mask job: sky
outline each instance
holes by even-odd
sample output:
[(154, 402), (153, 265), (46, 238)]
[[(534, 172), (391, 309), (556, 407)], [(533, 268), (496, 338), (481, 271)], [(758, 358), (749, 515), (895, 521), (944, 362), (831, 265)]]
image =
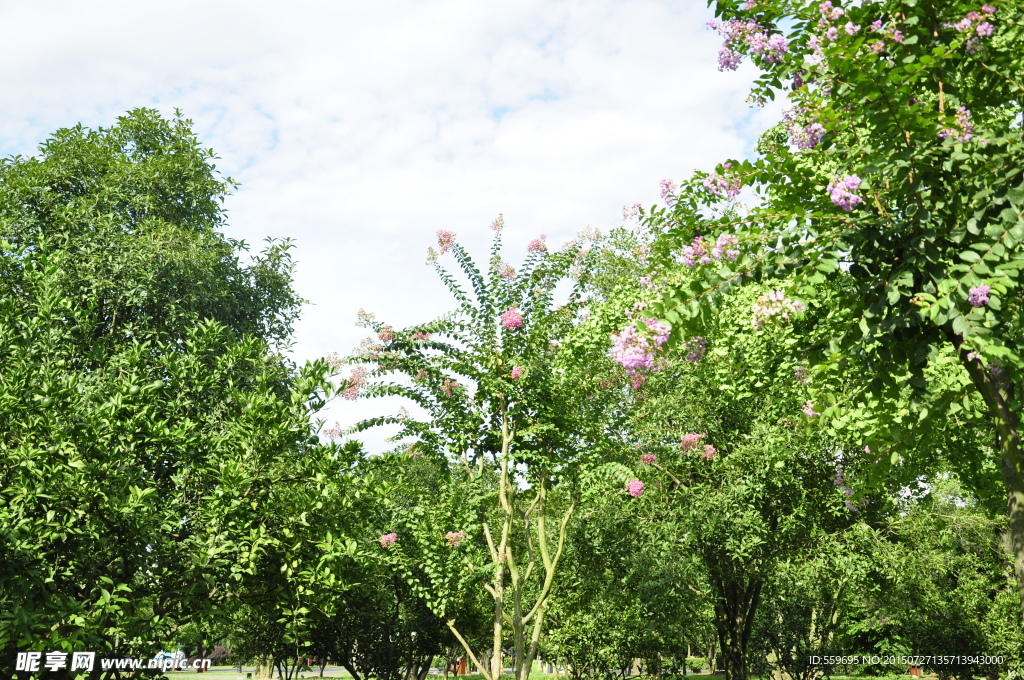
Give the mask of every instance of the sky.
[[(0, 3), (0, 79), (4, 84), (0, 121), (0, 155), (29, 154), (56, 129), (74, 125), (107, 126), (128, 109), (151, 106), (168, 115), (180, 108), (204, 144), (218, 152), (217, 168), (241, 184), (227, 202), (227, 235), (258, 247), (266, 236), (295, 240), (296, 288), (310, 302), (297, 325), (292, 352), (297, 361), (353, 350), (366, 333), (354, 324), (360, 307), (396, 327), (415, 325), (444, 313), (452, 304), (425, 257), (438, 229), (454, 231), (459, 241), (484, 259), (494, 217), (503, 213), (506, 260), (514, 263), (524, 257), (528, 241), (544, 233), (555, 247), (588, 227), (606, 231), (622, 224), (624, 205), (657, 203), (661, 179), (681, 179), (730, 158), (748, 156), (757, 135), (779, 119), (779, 108), (751, 109), (745, 101), (754, 73), (749, 64), (730, 74), (717, 72), (718, 36), (704, 26), (713, 15), (702, 0), (520, 0), (512, 3), (454, 0), (313, 1), (107, 0), (88, 2), (53, 1)], [(322, 416), (343, 426), (398, 407), (380, 402), (338, 400)], [(385, 432), (364, 437), (369, 448), (384, 446)]]

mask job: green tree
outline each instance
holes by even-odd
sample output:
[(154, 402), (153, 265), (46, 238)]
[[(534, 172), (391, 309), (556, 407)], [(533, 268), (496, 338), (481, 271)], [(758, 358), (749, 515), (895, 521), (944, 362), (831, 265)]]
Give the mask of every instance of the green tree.
[(271, 241), (263, 253), (246, 264), (241, 261), (247, 244), (224, 237), (219, 231), (227, 222), (222, 203), (236, 183), (216, 172), (214, 151), (203, 148), (191, 129), (191, 122), (178, 116), (168, 121), (151, 109), (136, 109), (119, 118), (115, 126), (92, 130), (79, 126), (59, 130), (40, 146), (39, 156), (0, 159), (0, 238), (7, 243), (0, 294), (27, 301), (36, 294), (23, 272), (35, 259), (56, 251), (74, 254), (74, 266), (60, 268), (56, 285), (77, 309), (88, 310), (92, 335), (80, 337), (80, 360), (102, 361), (103, 353), (136, 340), (151, 339), (176, 343), (200, 320), (218, 321), (239, 339), (246, 334), (273, 343), (286, 342), (302, 301), (291, 287), (290, 243)]
[[(224, 218), (218, 202), (231, 183), (221, 180), (184, 120), (164, 121), (151, 111), (134, 111), (107, 130), (60, 130), (36, 158), (10, 158), (0, 163), (0, 338), (0, 415), (0, 558), (6, 566), (0, 573), (0, 644), (7, 667), (16, 649), (83, 650), (142, 656), (171, 639), (189, 621), (208, 629), (228, 615), (239, 596), (251, 587), (271, 547), (287, 544), (313, 489), (328, 478), (334, 450), (317, 443), (309, 418), (327, 399), (326, 362), (296, 368), (273, 350), (285, 342), (298, 300), (291, 289), (287, 247), (277, 245), (248, 267), (238, 263), (239, 245), (215, 232)], [(296, 514), (282, 522), (280, 512)]]
[[(429, 416), (422, 420), (406, 415), (371, 419), (358, 428), (396, 422), (411, 454), (430, 456), (450, 470), (450, 484), (467, 485), (479, 500), (463, 506), (457, 518), (472, 511), (472, 525), (438, 526), (429, 505), (420, 505), (406, 525), (413, 535), (381, 536), (381, 550), (394, 552), (396, 566), (407, 565), (408, 574), (432, 609), (443, 618), (487, 680), (501, 676), (505, 631), (511, 634), (516, 677), (525, 680), (536, 657), (550, 598), (558, 578), (567, 528), (578, 506), (573, 490), (583, 463), (600, 459), (602, 442), (606, 440), (600, 402), (588, 398), (572, 375), (559, 362), (559, 344), (572, 329), (577, 305), (553, 306), (554, 288), (573, 264), (577, 248), (550, 253), (541, 238), (531, 242), (527, 259), (518, 272), (500, 259), (500, 218), (489, 265), (482, 274), (450, 232), (438, 232), (440, 255), (451, 252), (469, 285), (468, 292), (452, 274), (437, 264), (438, 273), (459, 305), (456, 312), (421, 326), (400, 330), (366, 319), (378, 338), (351, 360), (358, 363), (375, 362), (371, 369), (360, 368), (346, 388), (370, 396), (395, 395), (409, 398)], [(488, 575), (483, 585), (490, 598), (492, 610), (490, 658), (484, 661), (463, 634), (449, 607), (464, 585), (482, 571)], [(416, 570), (402, 555), (407, 544), (417, 546)], [(461, 568), (451, 564), (454, 550), (465, 551)], [(556, 487), (566, 490), (556, 497), (551, 494)], [(369, 380), (389, 375), (393, 380)]]
[[(1024, 457), (1020, 447), (1018, 378), (1021, 367), (1020, 241), (1024, 236), (1020, 110), (1022, 4), (1017, 0), (982, 6), (963, 1), (937, 3), (897, 0), (857, 4), (721, 0), (714, 3), (726, 43), (719, 57), (722, 69), (731, 69), (748, 53), (761, 71), (752, 95), (755, 103), (785, 93), (792, 105), (783, 122), (761, 139), (757, 159), (727, 163), (687, 184), (670, 210), (653, 209), (645, 218), (667, 229), (659, 247), (667, 259), (679, 255), (698, 272), (668, 294), (660, 312), (679, 329), (698, 327), (715, 313), (716, 300), (730, 287), (750, 281), (791, 277), (790, 291), (808, 296), (832, 277), (849, 278), (852, 287), (842, 305), (845, 327), (837, 327), (834, 341), (808, 350), (808, 360), (825, 374), (840, 372), (851, 358), (870, 373), (858, 395), (832, 390), (824, 379), (817, 400), (830, 407), (824, 417), (845, 416), (844, 426), (857, 428), (872, 457), (880, 457), (877, 477), (904, 462), (916, 463), (917, 436), (938, 422), (975, 410), (967, 393), (976, 390), (995, 429), (994, 446), (999, 449), (1019, 586), (1024, 607)], [(736, 197), (743, 186), (752, 186), (758, 199), (748, 213), (714, 212), (715, 206)], [(741, 255), (734, 261), (698, 256), (720, 238), (736, 239)], [(927, 368), (953, 358), (961, 373), (940, 381)], [(719, 215), (710, 225), (693, 215)]]

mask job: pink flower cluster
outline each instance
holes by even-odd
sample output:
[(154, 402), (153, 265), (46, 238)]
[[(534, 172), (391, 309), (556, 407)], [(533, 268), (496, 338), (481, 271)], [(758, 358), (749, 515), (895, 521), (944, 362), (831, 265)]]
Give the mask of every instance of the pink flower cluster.
[(351, 375), (345, 382), (346, 387), (339, 392), (343, 398), (350, 400), (354, 400), (358, 398), (359, 390), (368, 372), (365, 367), (358, 367), (353, 370)]
[(997, 10), (994, 6), (986, 4), (981, 7), (981, 12), (974, 11), (968, 12), (966, 16), (958, 22), (942, 24), (947, 28), (954, 28), (960, 33), (970, 34), (965, 44), (966, 49), (973, 55), (980, 49), (980, 38), (993, 36), (994, 30), (994, 25), (988, 21)]
[(516, 366), (511, 369), (510, 375), (511, 380), (519, 380), (524, 374), (524, 369), (520, 366)]
[(706, 437), (707, 435), (703, 433), (699, 434), (695, 433), (688, 433), (683, 435), (680, 446), (683, 451), (690, 451), (696, 449), (700, 441)]
[(969, 290), (968, 301), (971, 306), (976, 308), (987, 305), (989, 301), (990, 286), (982, 284)]
[(753, 307), (753, 315), (752, 324), (755, 329), (762, 329), (772, 319), (776, 317), (783, 321), (787, 321), (796, 314), (806, 310), (806, 305), (802, 302), (789, 299), (782, 291), (777, 290), (760, 296)]
[(413, 340), (417, 340), (422, 341), (430, 339), (431, 333), (421, 330), (414, 332), (411, 337)]
[(501, 230), (504, 225), (503, 220), (503, 216), (500, 212), (498, 216), (490, 225), (491, 230), (496, 232)]
[(818, 22), (819, 26), (823, 27), (827, 25), (831, 22), (836, 21), (845, 15), (845, 11), (841, 8), (834, 7), (832, 2), (827, 0), (819, 4), (819, 12), (821, 15)]
[(653, 465), (657, 459), (655, 454), (649, 453), (645, 453), (640, 456), (640, 462), (646, 465)]
[(808, 150), (817, 146), (826, 133), (824, 126), (818, 123), (803, 124), (796, 119), (803, 117), (804, 113), (801, 109), (787, 110), (783, 115), (783, 125), (787, 132), (790, 145), (802, 150)]
[[(854, 491), (846, 486), (844, 477), (842, 471), (839, 471), (833, 481), (833, 483), (837, 485), (847, 498), (854, 495)], [(844, 503), (849, 510), (855, 510), (857, 509), (856, 505), (847, 499)], [(869, 448), (865, 447), (867, 453), (871, 453)]]
[(775, 63), (781, 60), (790, 47), (782, 34), (768, 35), (763, 27), (751, 20), (744, 21), (737, 19), (720, 22), (713, 20), (707, 23), (708, 28), (715, 30), (725, 39), (718, 56), (718, 67), (720, 71), (736, 70), (741, 62), (742, 58), (739, 50), (744, 43), (752, 54), (762, 56), (768, 63)]
[(541, 233), (540, 237), (529, 242), (526, 250), (530, 253), (537, 253), (546, 252), (547, 248), (545, 243), (546, 235)]
[(973, 137), (973, 125), (970, 111), (964, 107), (960, 107), (956, 113), (956, 127), (940, 129), (938, 136), (943, 139), (952, 137), (957, 142), (967, 142)]
[(466, 534), (460, 530), (461, 531), (449, 532), (445, 536), (447, 544), (451, 547), (458, 547), (462, 542), (466, 540)]
[(644, 482), (634, 479), (628, 481), (625, 485), (625, 487), (631, 497), (639, 497), (643, 495), (645, 487)]
[(502, 263), (499, 265), (498, 272), (499, 276), (503, 278), (512, 279), (515, 277), (516, 273), (515, 269), (511, 265), (507, 263)]
[(442, 384), (440, 388), (443, 394), (447, 397), (451, 397), (460, 386), (458, 382), (448, 379), (446, 379)]
[(440, 249), (440, 254), (444, 254), (455, 244), (455, 235), (453, 232), (446, 230), (438, 230), (437, 233), (438, 244)]
[(508, 330), (514, 330), (523, 326), (523, 318), (516, 307), (511, 307), (501, 315), (501, 325)]
[(674, 205), (676, 201), (676, 195), (678, 188), (676, 184), (672, 181), (667, 179), (663, 179), (660, 184), (661, 189), (660, 194), (663, 201), (670, 207)]
[[(717, 196), (732, 199), (737, 197), (742, 187), (742, 183), (740, 179), (736, 177), (721, 176), (716, 172), (710, 174), (704, 179), (703, 184), (704, 188), (711, 193)], [(727, 162), (722, 166), (727, 172), (732, 166), (732, 162)]]
[(706, 460), (710, 460), (715, 458), (717, 451), (714, 446), (708, 445), (703, 445), (701, 456)]
[(701, 336), (694, 336), (683, 344), (683, 350), (687, 352), (684, 358), (694, 364), (699, 363), (704, 357), (706, 352), (707, 342), (705, 338)]
[(395, 544), (397, 540), (397, 533), (393, 532), (392, 533), (384, 534), (378, 539), (381, 546), (385, 548)]
[(813, 417), (821, 415), (820, 412), (815, 411), (813, 407), (813, 401), (808, 400), (802, 409), (805, 415), (809, 417)]
[(329, 438), (334, 439), (342, 435), (342, 430), (340, 425), (336, 422), (334, 426), (323, 430), (323, 434)]
[(721, 233), (713, 243), (702, 236), (695, 237), (692, 244), (681, 248), (679, 257), (684, 266), (693, 267), (711, 263), (724, 258), (734, 262), (740, 253), (738, 249), (738, 241), (735, 235)]
[(389, 342), (393, 340), (395, 336), (394, 330), (390, 325), (385, 325), (377, 334), (378, 338), (385, 343)]
[(619, 335), (613, 334), (611, 338), (613, 346), (610, 352), (612, 360), (624, 367), (630, 376), (634, 376), (641, 371), (654, 368), (655, 360), (655, 353), (667, 340), (670, 334), (670, 329), (667, 325), (652, 318), (641, 319), (651, 335), (641, 334), (634, 325), (626, 326)]
[(854, 207), (863, 201), (861, 197), (855, 193), (859, 188), (862, 180), (856, 175), (846, 175), (841, 178), (837, 176), (828, 186), (827, 190), (833, 203), (847, 212), (852, 211)]
[(422, 453), (417, 447), (415, 443), (408, 443), (406, 446), (406, 453), (410, 458), (416, 459), (420, 457)]

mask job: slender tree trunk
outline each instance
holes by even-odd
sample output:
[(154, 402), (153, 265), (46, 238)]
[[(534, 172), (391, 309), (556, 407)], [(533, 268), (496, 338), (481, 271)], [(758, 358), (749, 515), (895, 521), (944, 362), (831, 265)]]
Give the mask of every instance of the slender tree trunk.
[(1007, 497), (1008, 526), (1014, 557), (1014, 569), (1022, 612), (1024, 614), (1024, 458), (1022, 454), (1018, 416), (1010, 406), (1012, 385), (1002, 385), (983, 364), (980, 358), (971, 355), (963, 345), (962, 336), (950, 333), (950, 338), (957, 350), (961, 362), (966, 368), (973, 382), (983, 398), (993, 419), (996, 431), (996, 447), (1001, 456), (1002, 470)]

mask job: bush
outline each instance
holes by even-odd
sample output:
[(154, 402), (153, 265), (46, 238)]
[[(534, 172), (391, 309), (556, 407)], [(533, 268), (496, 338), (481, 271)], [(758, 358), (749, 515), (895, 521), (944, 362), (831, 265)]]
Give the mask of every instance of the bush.
[(706, 658), (700, 657), (686, 657), (686, 667), (689, 672), (702, 672), (708, 669), (708, 664)]

